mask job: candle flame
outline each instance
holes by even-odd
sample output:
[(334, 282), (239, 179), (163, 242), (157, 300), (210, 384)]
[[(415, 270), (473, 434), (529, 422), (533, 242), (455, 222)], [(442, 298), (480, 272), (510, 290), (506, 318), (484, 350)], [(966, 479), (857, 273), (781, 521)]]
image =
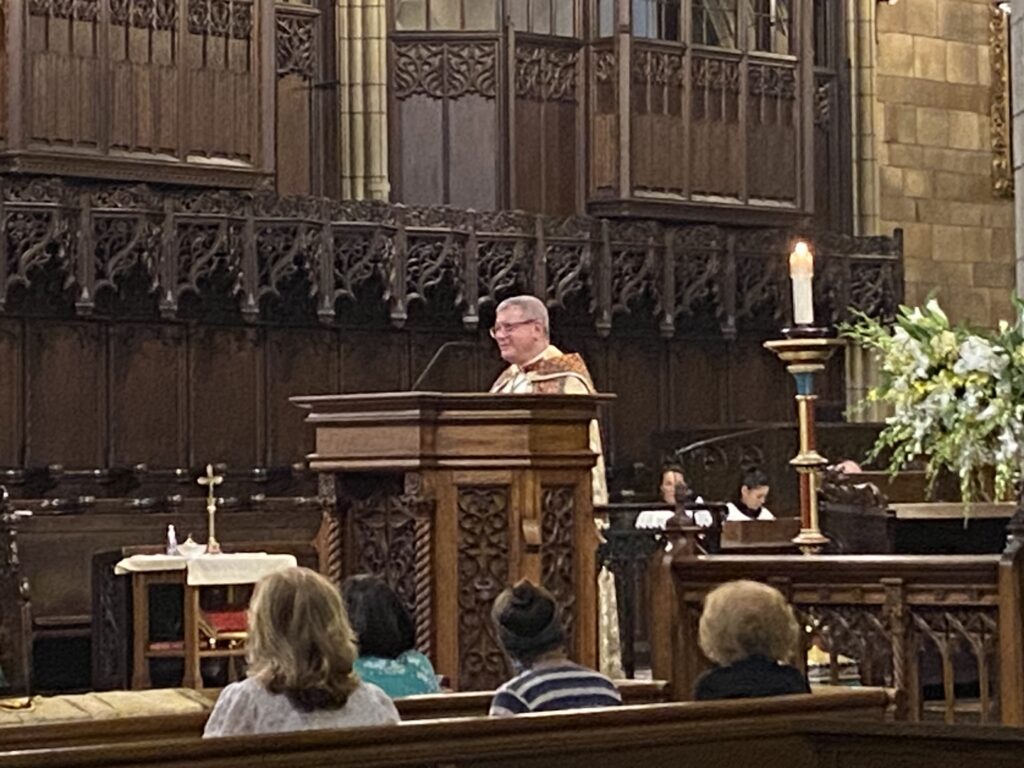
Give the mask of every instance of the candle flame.
[(790, 272), (791, 278), (806, 277), (813, 277), (813, 254), (805, 241), (799, 241), (795, 244), (789, 260)]

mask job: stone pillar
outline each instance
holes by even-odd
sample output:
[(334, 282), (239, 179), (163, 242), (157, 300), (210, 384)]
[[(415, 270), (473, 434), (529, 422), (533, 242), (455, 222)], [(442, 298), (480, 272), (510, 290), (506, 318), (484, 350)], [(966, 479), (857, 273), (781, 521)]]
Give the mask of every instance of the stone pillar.
[(385, 0), (338, 0), (337, 20), (341, 159), (341, 194), (344, 199), (364, 199), (387, 200), (390, 192), (388, 173), (386, 44), (387, 28)]
[[(1015, 189), (1019, 192), (1024, 191), (1024, 0), (1012, 0), (1012, 11), (1010, 17), (1010, 49), (1012, 53), (1010, 70), (1012, 91), (1012, 152)], [(1024, 296), (1024, 194), (1016, 194), (1014, 198), (1015, 224), (1015, 282), (1017, 296)]]
[(876, 8), (877, 0), (848, 0), (848, 35), (851, 64), (851, 100), (853, 157), (854, 211), (855, 234), (868, 235), (879, 233), (879, 193), (876, 118)]

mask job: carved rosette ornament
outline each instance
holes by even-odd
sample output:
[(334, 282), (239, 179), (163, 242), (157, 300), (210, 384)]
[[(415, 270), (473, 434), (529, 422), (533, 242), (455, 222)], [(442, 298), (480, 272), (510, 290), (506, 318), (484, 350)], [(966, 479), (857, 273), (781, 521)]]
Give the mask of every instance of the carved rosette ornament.
[(504, 486), (459, 487), (457, 499), (459, 534), (458, 582), (460, 687), (465, 690), (483, 690), (495, 688), (508, 678), (507, 664), (494, 627), (489, 617), (494, 600), (507, 585), (509, 580), (508, 488)]

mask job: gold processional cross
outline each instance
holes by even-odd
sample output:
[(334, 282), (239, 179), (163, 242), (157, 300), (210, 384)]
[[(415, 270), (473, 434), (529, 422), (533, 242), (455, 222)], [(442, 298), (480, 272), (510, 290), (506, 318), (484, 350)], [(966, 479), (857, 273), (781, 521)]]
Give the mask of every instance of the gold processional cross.
[(205, 475), (198, 478), (197, 482), (202, 486), (206, 486), (208, 490), (206, 507), (208, 515), (208, 540), (206, 550), (206, 554), (216, 554), (222, 552), (215, 534), (215, 516), (217, 507), (215, 493), (215, 488), (223, 482), (223, 476), (215, 474), (211, 464), (207, 464)]

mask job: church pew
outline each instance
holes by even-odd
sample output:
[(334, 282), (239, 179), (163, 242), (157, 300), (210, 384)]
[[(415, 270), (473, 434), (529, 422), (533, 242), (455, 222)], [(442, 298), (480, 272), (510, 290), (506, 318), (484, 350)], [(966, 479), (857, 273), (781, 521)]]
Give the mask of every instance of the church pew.
[[(72, 720), (39, 723), (28, 720), (22, 722), (0, 725), (0, 749), (35, 749), (60, 746), (190, 738), (201, 735), (209, 711), (133, 717), (114, 717), (90, 720)], [(410, 696), (395, 701), (403, 721), (482, 716), (487, 715), (493, 692), (479, 691)], [(617, 683), (625, 703), (631, 705), (657, 704), (669, 701), (667, 686), (663, 681), (638, 681), (622, 680)], [(216, 698), (216, 691), (208, 690), (211, 708)], [(200, 693), (181, 688), (184, 694), (193, 697)]]
[[(713, 742), (728, 735), (773, 734), (801, 721), (883, 721), (893, 704), (890, 693), (881, 689), (854, 689), (828, 693), (759, 699), (626, 706), (599, 710), (549, 713), (504, 719), (475, 717), (402, 723), (397, 726), (200, 740), (196, 738), (140, 740), (129, 737), (102, 744), (34, 748), (22, 743), (0, 742), (0, 768), (28, 768), (62, 766), (126, 768), (192, 766), (206, 768), (260, 764), (286, 768), (304, 766), (364, 766), (485, 765), (518, 766), (593, 765), (632, 768), (642, 759), (645, 765), (685, 765), (678, 756), (692, 753), (694, 740)], [(715, 763), (733, 768), (741, 763)], [(678, 745), (689, 745), (679, 754)]]

